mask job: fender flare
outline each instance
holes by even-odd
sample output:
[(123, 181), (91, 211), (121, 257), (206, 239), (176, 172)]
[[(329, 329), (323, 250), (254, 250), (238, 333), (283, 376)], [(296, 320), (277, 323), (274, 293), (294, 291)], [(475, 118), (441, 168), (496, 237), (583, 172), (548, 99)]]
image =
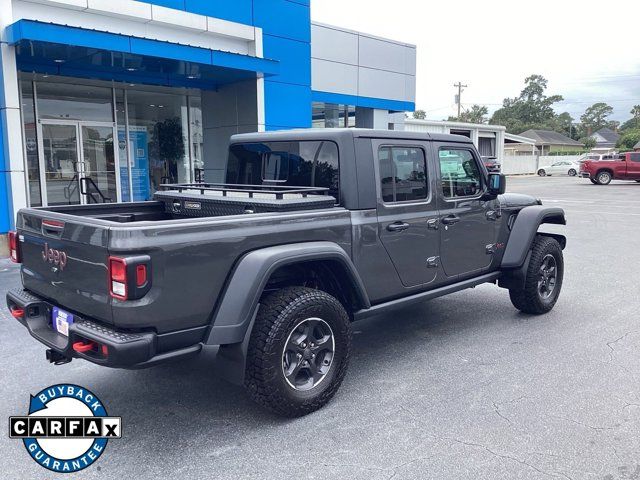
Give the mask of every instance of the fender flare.
[(339, 262), (353, 284), (361, 308), (367, 308), (371, 305), (363, 283), (352, 261), (345, 251), (337, 243), (322, 241), (280, 245), (254, 250), (244, 255), (235, 266), (224, 290), (221, 295), (221, 300), (214, 313), (211, 327), (203, 342), (208, 345), (225, 345), (243, 342), (248, 333), (249, 327), (256, 314), (261, 295), (272, 273), (282, 266), (309, 261), (326, 260)]
[[(558, 207), (551, 207), (539, 205), (532, 205), (524, 208), (518, 213), (510, 233), (501, 263), (501, 269), (513, 269), (520, 268), (524, 264), (540, 225), (544, 223), (566, 225), (564, 210)], [(566, 239), (564, 236), (555, 234), (545, 234), (556, 238), (560, 243), (563, 249), (566, 244)]]

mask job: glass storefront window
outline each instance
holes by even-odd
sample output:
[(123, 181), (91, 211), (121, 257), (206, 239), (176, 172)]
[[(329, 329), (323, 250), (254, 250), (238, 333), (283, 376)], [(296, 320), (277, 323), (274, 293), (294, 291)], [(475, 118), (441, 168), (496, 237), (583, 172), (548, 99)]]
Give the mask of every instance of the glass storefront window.
[(42, 202), (40, 186), (40, 171), (38, 157), (38, 149), (37, 128), (35, 118), (33, 87), (32, 81), (21, 80), (22, 104), (22, 116), (24, 132), (24, 136), (23, 140), (28, 172), (27, 174), (28, 182), (30, 206), (41, 206)]
[[(186, 96), (135, 90), (127, 90), (127, 98), (129, 129), (130, 135), (135, 137), (132, 162), (135, 162), (135, 171), (132, 167), (132, 174), (134, 197), (145, 196), (148, 200), (161, 184), (189, 182), (191, 169), (187, 136), (188, 128), (188, 120)], [(144, 190), (143, 180), (146, 176), (149, 182)]]
[(204, 143), (202, 118), (201, 101), (201, 97), (190, 96), (189, 99), (190, 137), (191, 156), (193, 164), (193, 180), (196, 182), (204, 182), (204, 162), (203, 147)]
[(104, 122), (113, 122), (113, 100), (111, 88), (60, 83), (38, 82), (36, 95), (37, 99), (38, 114), (40, 119), (74, 120)]
[[(201, 99), (197, 91), (183, 92), (140, 87), (134, 88), (78, 84), (65, 78), (44, 80), (24, 74), (20, 81), (25, 153), (28, 175), (30, 205), (90, 203), (97, 201), (143, 201), (151, 199), (161, 183), (180, 183), (204, 180), (203, 127)], [(92, 189), (91, 194), (79, 193), (85, 183)]]
[(313, 102), (312, 107), (312, 126), (315, 128), (350, 128), (355, 127), (356, 121), (356, 111), (355, 106), (318, 102)]

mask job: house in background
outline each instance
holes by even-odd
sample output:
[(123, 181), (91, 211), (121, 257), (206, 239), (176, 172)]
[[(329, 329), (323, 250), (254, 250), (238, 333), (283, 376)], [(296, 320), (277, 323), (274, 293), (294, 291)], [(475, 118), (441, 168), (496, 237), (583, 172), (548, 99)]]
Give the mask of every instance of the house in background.
[[(557, 132), (544, 130), (531, 129), (519, 134), (518, 136), (530, 139), (535, 142), (535, 154), (542, 155), (547, 155), (551, 152), (574, 152), (584, 150), (584, 145), (581, 143)], [(521, 148), (529, 154), (532, 154), (531, 146), (523, 144)]]
[(634, 145), (634, 151), (638, 152), (639, 150), (640, 152), (640, 140), (638, 143)]
[(608, 128), (604, 127), (593, 133), (590, 138), (594, 139), (596, 143), (595, 147), (590, 150), (594, 153), (603, 154), (610, 153), (615, 150), (616, 144), (620, 137), (618, 133)]

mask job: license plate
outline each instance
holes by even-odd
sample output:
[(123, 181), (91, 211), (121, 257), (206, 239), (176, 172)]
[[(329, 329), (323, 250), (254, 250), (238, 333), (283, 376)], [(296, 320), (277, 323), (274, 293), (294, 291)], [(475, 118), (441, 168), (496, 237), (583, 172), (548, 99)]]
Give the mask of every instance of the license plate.
[(59, 333), (63, 335), (68, 337), (69, 333), (69, 325), (73, 323), (74, 319), (74, 315), (57, 307), (54, 307), (52, 313), (52, 324), (54, 329)]

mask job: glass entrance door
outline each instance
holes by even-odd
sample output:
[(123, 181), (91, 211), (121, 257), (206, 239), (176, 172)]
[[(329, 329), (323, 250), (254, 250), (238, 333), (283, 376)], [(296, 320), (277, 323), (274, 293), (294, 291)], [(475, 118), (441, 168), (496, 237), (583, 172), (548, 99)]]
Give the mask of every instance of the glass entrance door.
[(118, 191), (119, 183), (117, 176), (116, 159), (114, 145), (114, 136), (115, 130), (113, 125), (80, 123), (80, 128), (82, 151), (82, 164), (81, 193), (85, 196), (85, 203), (101, 203), (118, 201)]
[(40, 157), (42, 162), (40, 170), (42, 176), (41, 181), (45, 186), (43, 193), (43, 205), (53, 205), (76, 204), (81, 203), (79, 176), (79, 152), (78, 129), (76, 124), (42, 123), (41, 128), (41, 153)]
[(43, 205), (57, 205), (116, 202), (120, 200), (118, 159), (114, 148), (115, 128), (112, 123), (49, 121), (42, 120), (40, 124), (41, 154), (41, 181), (44, 186), (43, 193)]

